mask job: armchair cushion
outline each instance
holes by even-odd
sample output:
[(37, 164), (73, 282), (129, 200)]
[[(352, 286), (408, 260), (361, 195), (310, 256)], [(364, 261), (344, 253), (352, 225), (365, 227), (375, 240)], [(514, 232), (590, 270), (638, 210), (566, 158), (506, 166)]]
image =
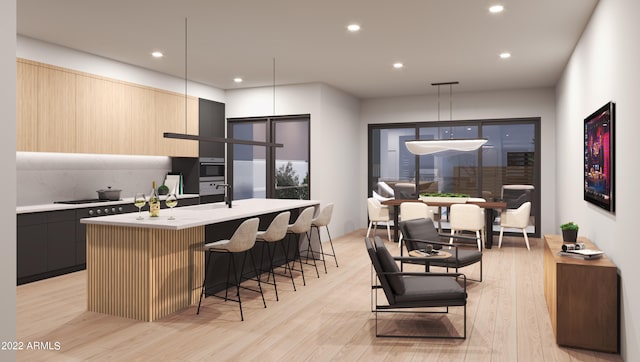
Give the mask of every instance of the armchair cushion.
[[(380, 245), (383, 241), (378, 242), (376, 239), (376, 253), (377, 255), (384, 273), (401, 273), (396, 262), (384, 245)], [(402, 276), (398, 274), (385, 274), (388, 281), (395, 295), (403, 295), (405, 292), (405, 285)]]
[(446, 300), (449, 305), (457, 300), (461, 303), (455, 305), (464, 305), (466, 298), (466, 293), (463, 287), (452, 278), (445, 276), (435, 276), (426, 278), (424, 277), (406, 276), (404, 280), (406, 290), (404, 294), (396, 297), (396, 302), (401, 303), (421, 302), (422, 303), (430, 301), (441, 303)]
[(446, 259), (442, 260), (436, 260), (431, 263), (431, 265), (449, 267), (453, 268), (458, 267), (463, 267), (478, 262), (482, 260), (482, 253), (476, 250), (458, 249), (457, 252), (457, 260), (456, 257), (455, 250), (451, 250), (452, 256)]

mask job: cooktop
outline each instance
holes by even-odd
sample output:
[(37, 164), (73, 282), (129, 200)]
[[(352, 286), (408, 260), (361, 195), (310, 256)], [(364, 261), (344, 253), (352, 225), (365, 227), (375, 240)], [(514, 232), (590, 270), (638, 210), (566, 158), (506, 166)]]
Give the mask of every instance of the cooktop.
[(61, 204), (79, 204), (96, 203), (103, 202), (116, 201), (114, 200), (94, 199), (86, 199), (82, 200), (78, 200), (58, 201), (54, 201), (54, 203)]

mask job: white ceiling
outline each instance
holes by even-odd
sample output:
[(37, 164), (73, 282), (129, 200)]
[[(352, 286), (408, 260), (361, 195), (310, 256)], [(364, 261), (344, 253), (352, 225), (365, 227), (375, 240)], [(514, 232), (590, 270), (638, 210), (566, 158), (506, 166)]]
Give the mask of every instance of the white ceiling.
[[(292, 0), (17, 0), (17, 33), (23, 35), (180, 77), (185, 77), (185, 18), (188, 18), (187, 76), (190, 80), (223, 89), (274, 85), (303, 83), (323, 82), (362, 98), (429, 94), (437, 90), (429, 84), (436, 82), (460, 81), (454, 88), (455, 92), (554, 86), (596, 5), (595, 0)], [(506, 10), (497, 16), (488, 13), (488, 6), (502, 3)], [(353, 21), (362, 26), (360, 33), (349, 33), (345, 26)], [(150, 57), (152, 50), (161, 50), (167, 55), (159, 60)], [(511, 59), (503, 60), (498, 56), (503, 50), (513, 53)], [(394, 70), (391, 64), (398, 61), (405, 63), (404, 69)], [(246, 80), (240, 85), (235, 84), (232, 79), (238, 76)]]

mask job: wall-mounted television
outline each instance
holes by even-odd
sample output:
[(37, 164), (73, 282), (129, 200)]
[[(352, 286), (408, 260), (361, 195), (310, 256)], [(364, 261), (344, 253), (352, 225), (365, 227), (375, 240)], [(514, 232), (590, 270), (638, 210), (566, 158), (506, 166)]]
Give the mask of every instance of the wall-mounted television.
[(584, 200), (594, 204), (610, 212), (614, 212), (614, 131), (615, 105), (613, 102), (609, 102), (584, 119)]

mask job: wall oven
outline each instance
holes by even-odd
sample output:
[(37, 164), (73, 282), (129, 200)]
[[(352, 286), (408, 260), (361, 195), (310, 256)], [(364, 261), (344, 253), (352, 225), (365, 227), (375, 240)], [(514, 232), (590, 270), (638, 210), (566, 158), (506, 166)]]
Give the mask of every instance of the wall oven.
[(215, 195), (224, 195), (225, 189), (222, 187), (217, 189), (217, 185), (225, 183), (225, 167), (224, 158), (216, 158), (209, 157), (205, 158), (200, 158), (199, 161), (200, 165), (199, 192), (200, 196)]

